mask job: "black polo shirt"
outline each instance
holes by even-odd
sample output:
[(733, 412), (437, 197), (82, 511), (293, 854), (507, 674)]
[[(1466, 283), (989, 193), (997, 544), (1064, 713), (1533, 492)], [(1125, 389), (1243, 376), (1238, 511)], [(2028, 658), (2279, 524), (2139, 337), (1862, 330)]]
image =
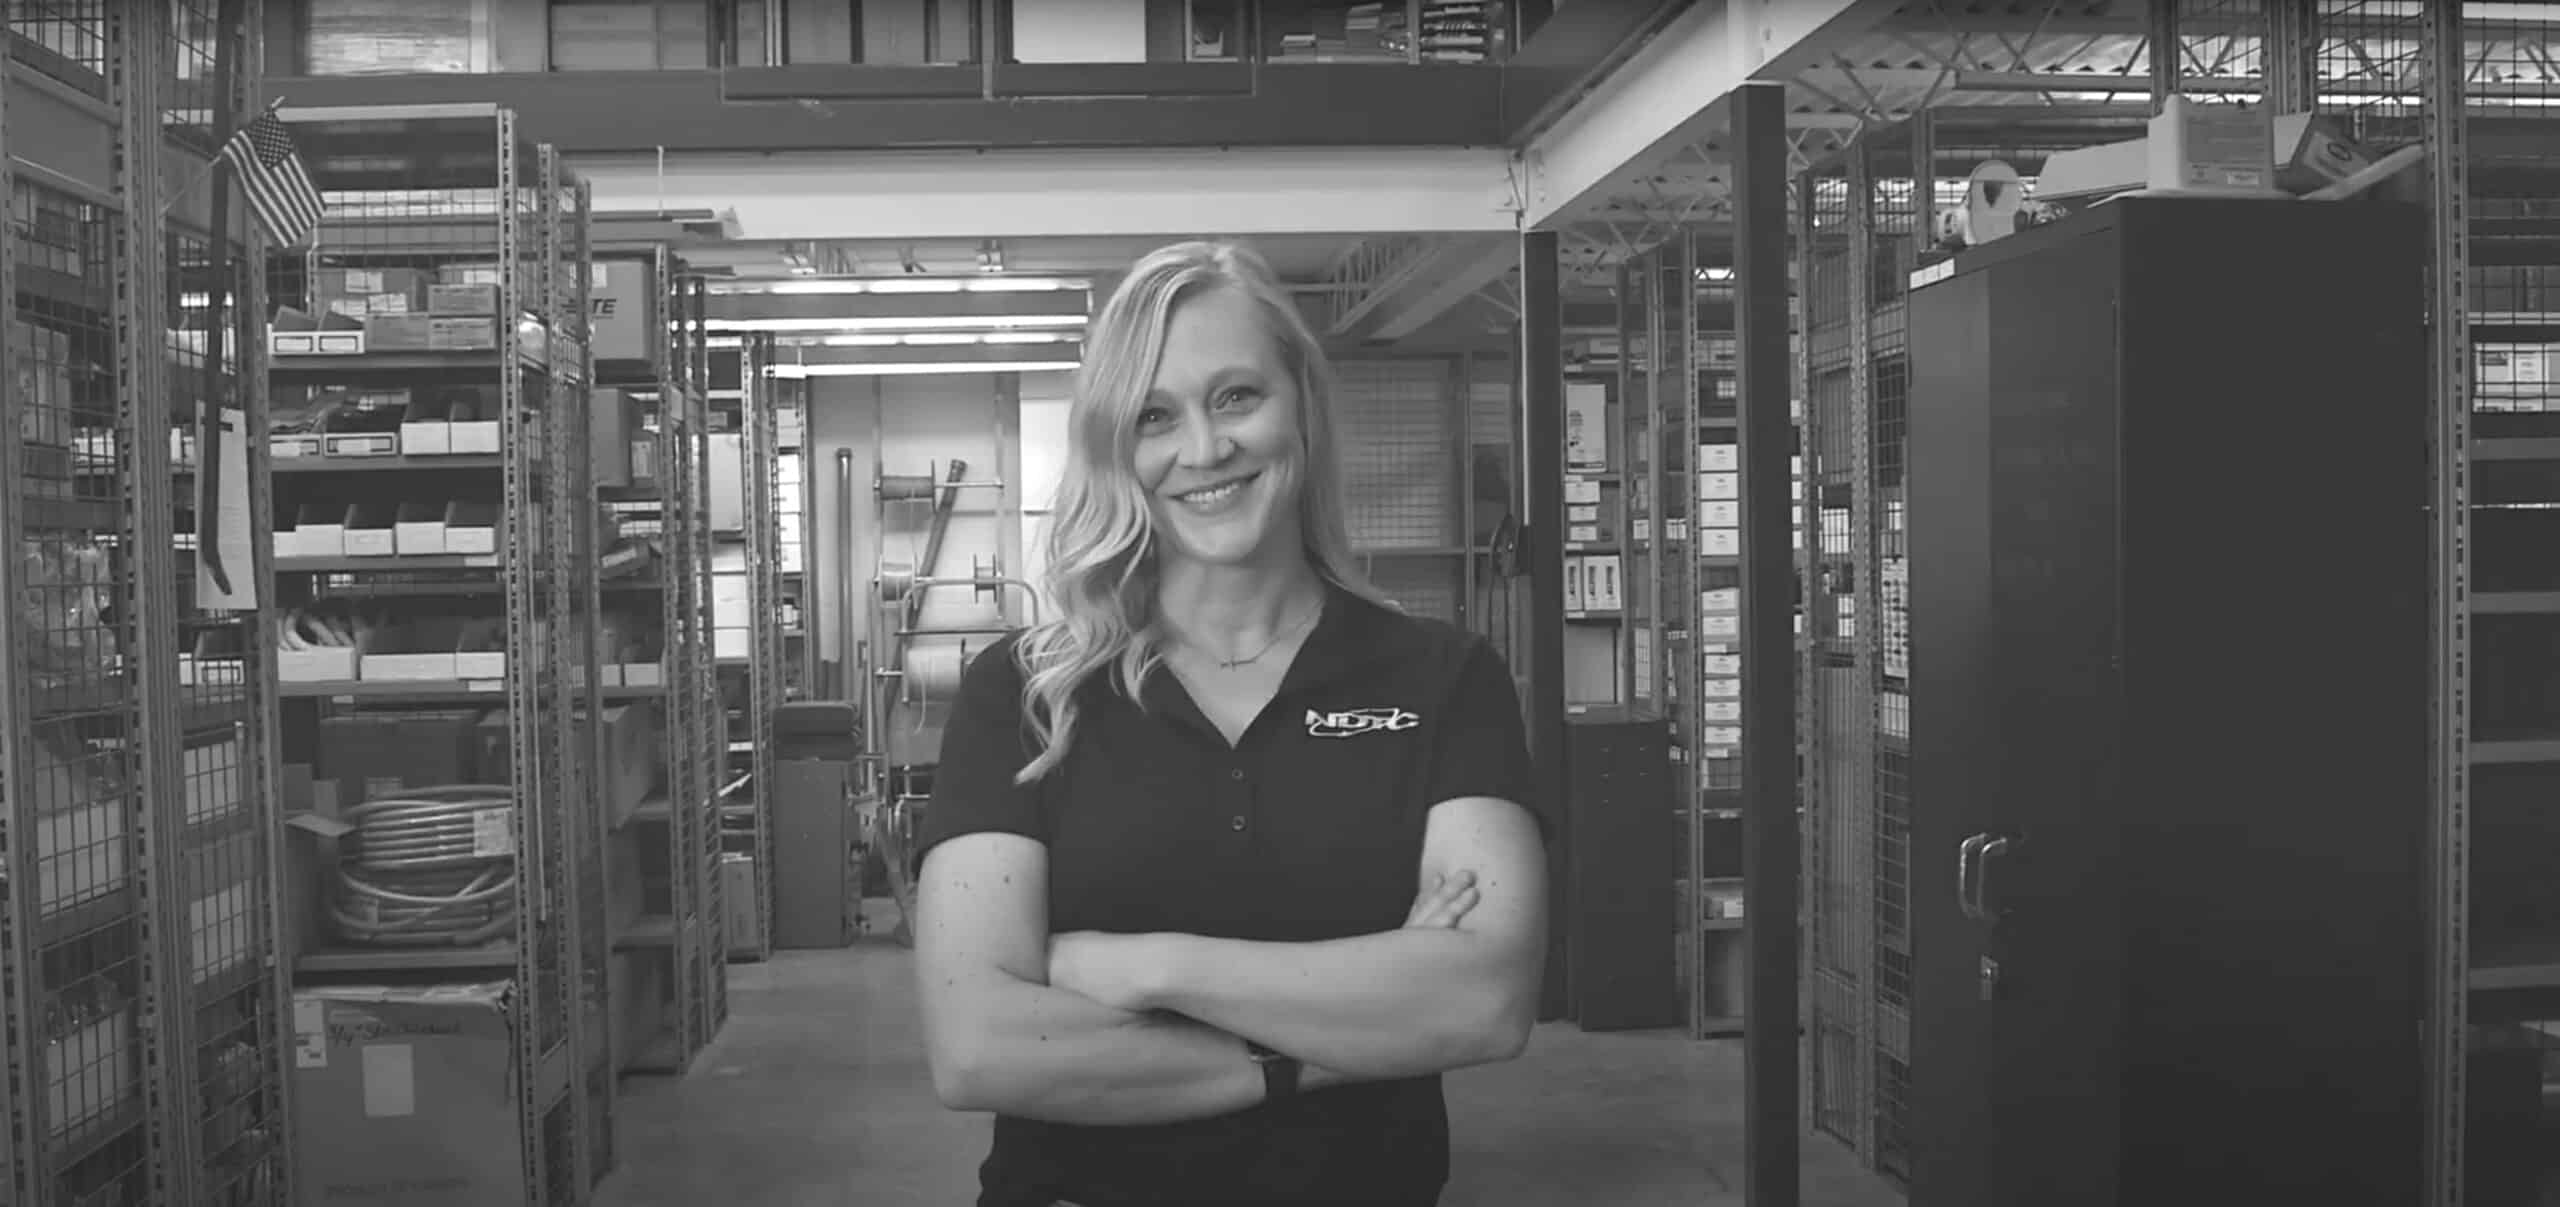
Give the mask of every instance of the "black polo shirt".
[[(1272, 702), (1232, 748), (1169, 671), (1153, 674), (1134, 703), (1100, 678), (1082, 693), (1079, 729), (1065, 761), (1035, 785), (1016, 788), (1010, 779), (1032, 754), (1010, 637), (971, 663), (949, 720), (920, 848), (975, 831), (1021, 834), (1047, 844), (1051, 931), (1174, 932), (1258, 941), (1321, 941), (1391, 930), (1402, 924), (1416, 895), (1426, 812), (1458, 796), (1500, 796), (1538, 811), (1517, 695), (1505, 664), (1484, 640), (1443, 622), (1405, 615), (1336, 588)], [(980, 1207), (1044, 1207), (1060, 1197), (1093, 1207), (1251, 1207), (1256, 1204), (1418, 1206), (1435, 1203), (1448, 1169), (1448, 1128), (1438, 1076), (1328, 1088), (1221, 1118), (1152, 1127), (1089, 1127), (998, 1117)]]

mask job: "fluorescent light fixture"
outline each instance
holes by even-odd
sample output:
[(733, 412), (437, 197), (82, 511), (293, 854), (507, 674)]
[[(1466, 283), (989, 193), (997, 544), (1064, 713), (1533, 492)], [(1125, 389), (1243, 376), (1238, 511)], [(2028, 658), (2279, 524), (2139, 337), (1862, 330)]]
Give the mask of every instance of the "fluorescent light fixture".
[(820, 377), (1016, 373), (1074, 370), (1081, 364), (1075, 360), (1023, 360), (1019, 361), (954, 362), (885, 362), (846, 364), (802, 365), (780, 364), (767, 368), (768, 376), (783, 379), (800, 379)]
[(909, 315), (825, 318), (706, 319), (708, 330), (724, 332), (808, 332), (982, 330), (1060, 329), (1085, 327), (1088, 316), (1080, 314), (1056, 315), (964, 316)]
[(1702, 266), (1697, 271), (1698, 279), (1705, 281), (1728, 281), (1734, 278), (1734, 269), (1726, 266)]
[(842, 347), (950, 346), (1001, 344), (1049, 344), (1078, 342), (1077, 333), (1054, 331), (942, 332), (886, 333), (825, 335), (813, 339), (794, 338), (781, 341), (785, 347), (809, 346)]
[(1075, 278), (989, 276), (966, 278), (907, 277), (841, 278), (731, 282), (713, 285), (709, 291), (716, 294), (753, 294), (798, 295), (1009, 293), (1072, 291), (1090, 289), (1090, 281)]

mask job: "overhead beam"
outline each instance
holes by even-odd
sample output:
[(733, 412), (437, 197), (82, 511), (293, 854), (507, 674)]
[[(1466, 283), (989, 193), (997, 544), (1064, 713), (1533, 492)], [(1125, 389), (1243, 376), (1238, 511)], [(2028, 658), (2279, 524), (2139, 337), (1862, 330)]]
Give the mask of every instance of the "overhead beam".
[(1385, 301), (1354, 333), (1376, 342), (1398, 342), (1422, 330), (1517, 266), (1519, 245), (1516, 235), (1474, 235), (1441, 238), (1427, 267)]
[(730, 209), (749, 238), (774, 240), (988, 238), (1103, 236), (1337, 234), (1408, 232), (1515, 232), (1518, 224), (1511, 156), (1501, 149), (1259, 148), (1255, 149), (1021, 150), (993, 156), (972, 151), (670, 156), (579, 156), (572, 163), (591, 186), (598, 209)]
[(1897, 7), (1889, 0), (1729, 0), (1692, 4), (1527, 145), (1522, 156), (1527, 187), (1524, 222), (1538, 229), (1569, 221), (1601, 198), (1630, 165), (1652, 162), (1699, 141), (1723, 123), (1717, 105), (1741, 84), (1756, 79), (1784, 79), (1868, 30)]
[(1488, 67), (1390, 64), (1293, 64), (1259, 70), (1242, 89), (1238, 72), (1197, 64), (1018, 65), (999, 73), (1023, 90), (988, 99), (981, 68), (808, 63), (788, 67), (703, 70), (485, 73), (272, 78), (264, 86), (297, 106), (404, 105), (469, 101), (501, 104), (516, 112), (524, 137), (569, 152), (807, 152), (941, 148), (996, 150), (1074, 147), (1503, 146), (1510, 140), (1503, 114), (1503, 70)]

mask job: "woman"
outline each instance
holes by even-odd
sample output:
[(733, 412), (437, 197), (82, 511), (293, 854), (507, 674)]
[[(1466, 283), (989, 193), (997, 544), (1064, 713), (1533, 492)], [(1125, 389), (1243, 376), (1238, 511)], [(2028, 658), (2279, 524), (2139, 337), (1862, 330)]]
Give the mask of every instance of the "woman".
[(1412, 1207), (1436, 1203), (1449, 1163), (1441, 1072), (1518, 1056), (1534, 1020), (1546, 929), (1543, 845), (1517, 699), (1508, 671), (1486, 643), (1449, 625), (1400, 614), (1361, 580), (1348, 545), (1322, 350), (1260, 258), (1232, 245), (1184, 242), (1139, 260), (1096, 318), (1071, 417), (1071, 450), (1049, 540), (1054, 618), (989, 648), (963, 674), (923, 827), (916, 953), (932, 1074), (948, 1108), (997, 1114), (980, 1207), (1249, 1207), (1253, 1204)]

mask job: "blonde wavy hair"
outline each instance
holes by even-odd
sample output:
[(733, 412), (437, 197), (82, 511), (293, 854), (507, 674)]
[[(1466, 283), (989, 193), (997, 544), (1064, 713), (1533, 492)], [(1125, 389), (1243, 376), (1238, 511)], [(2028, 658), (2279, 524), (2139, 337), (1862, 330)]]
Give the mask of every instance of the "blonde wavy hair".
[(1233, 289), (1253, 301), (1297, 387), (1302, 460), (1298, 509), (1306, 555), (1319, 577), (1360, 597), (1388, 605), (1358, 568), (1352, 553), (1332, 425), (1332, 372), (1324, 350), (1266, 261), (1248, 247), (1221, 241), (1191, 241), (1162, 247), (1137, 261), (1113, 290), (1089, 329), (1069, 415), (1069, 449), (1046, 540), (1050, 617), (1022, 632), (1014, 652), (1025, 678), (1025, 716), (1040, 751), (1015, 777), (1028, 785), (1060, 764), (1073, 741), (1079, 718), (1078, 693), (1108, 670), (1117, 689), (1132, 699), (1163, 659), (1155, 596), (1159, 552), (1147, 496), (1135, 478), (1136, 425), (1159, 368), (1170, 318), (1182, 302), (1216, 288)]

